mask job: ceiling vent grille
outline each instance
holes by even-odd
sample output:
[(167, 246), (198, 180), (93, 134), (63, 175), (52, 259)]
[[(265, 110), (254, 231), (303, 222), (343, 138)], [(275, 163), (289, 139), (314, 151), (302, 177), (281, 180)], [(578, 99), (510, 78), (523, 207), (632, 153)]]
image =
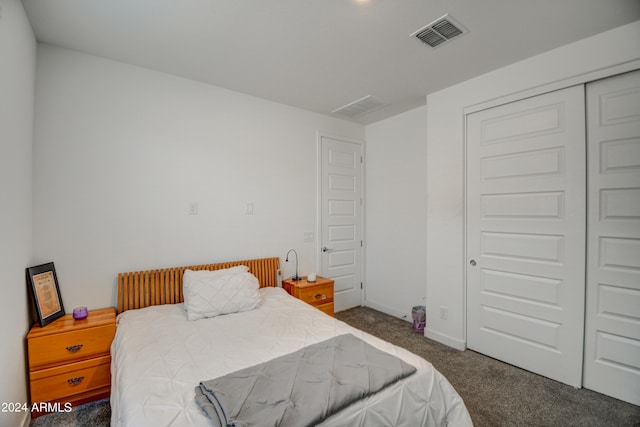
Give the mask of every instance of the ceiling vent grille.
[(372, 95), (368, 95), (364, 97), (332, 111), (332, 114), (340, 115), (351, 118), (355, 118), (378, 109), (386, 105), (388, 105)]
[(463, 26), (454, 20), (451, 16), (447, 14), (424, 27), (411, 34), (410, 37), (415, 37), (424, 43), (434, 48), (456, 37), (468, 32)]

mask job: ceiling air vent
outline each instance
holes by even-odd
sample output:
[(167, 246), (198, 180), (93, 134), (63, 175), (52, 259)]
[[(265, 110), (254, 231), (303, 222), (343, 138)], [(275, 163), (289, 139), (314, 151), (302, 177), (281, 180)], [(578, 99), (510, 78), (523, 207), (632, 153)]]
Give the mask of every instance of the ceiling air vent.
[(424, 43), (434, 48), (456, 37), (468, 32), (463, 26), (454, 20), (451, 16), (447, 14), (424, 27), (411, 34), (410, 37), (415, 37)]
[(364, 97), (332, 111), (333, 114), (345, 116), (350, 118), (354, 118), (360, 116), (378, 109), (386, 105), (385, 103), (371, 95), (369, 95)]

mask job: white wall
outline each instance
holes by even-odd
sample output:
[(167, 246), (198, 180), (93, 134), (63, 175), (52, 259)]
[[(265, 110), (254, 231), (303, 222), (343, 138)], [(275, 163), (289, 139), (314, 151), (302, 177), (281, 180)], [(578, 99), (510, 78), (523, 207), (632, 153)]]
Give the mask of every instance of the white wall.
[(366, 260), (365, 305), (395, 316), (411, 321), (411, 310), (414, 305), (423, 305), (425, 301), (426, 277), (426, 132), (426, 121), (427, 115), (425, 106), (367, 126), (366, 131), (366, 225), (365, 242)]
[[(426, 336), (458, 348), (465, 348), (465, 270), (466, 264), (464, 247), (464, 110), (475, 105), (511, 95), (512, 99), (535, 94), (538, 90), (556, 89), (566, 85), (582, 83), (590, 79), (603, 77), (610, 72), (607, 67), (616, 67), (617, 72), (640, 65), (629, 62), (640, 60), (640, 21), (633, 23), (557, 49), (478, 77), (427, 96), (428, 114), (427, 149), (427, 323)], [(441, 320), (438, 315), (440, 306), (448, 307), (448, 320)]]
[[(36, 65), (36, 42), (21, 2), (17, 0), (0, 0), (0, 290), (2, 294), (0, 301), (0, 337), (2, 341), (0, 348), (0, 402), (28, 403), (25, 337), (30, 325), (29, 307), (30, 303), (25, 277), (25, 269), (32, 263), (32, 170), (34, 92)], [(0, 412), (0, 426), (15, 426), (23, 423), (29, 414)]]
[[(38, 54), (34, 172), (34, 251), (37, 262), (55, 261), (65, 309), (86, 305), (93, 308), (115, 305), (117, 272), (256, 257), (284, 256), (289, 248), (296, 248), (300, 257), (300, 274), (316, 270), (316, 242), (303, 243), (303, 231), (316, 231), (316, 147), (318, 130), (357, 139), (364, 139), (364, 126), (305, 111), (185, 79), (52, 46), (39, 45)], [(189, 202), (198, 202), (198, 216), (187, 215)], [(245, 215), (245, 203), (254, 203), (254, 215)], [(293, 274), (293, 265), (283, 263), (285, 277)]]

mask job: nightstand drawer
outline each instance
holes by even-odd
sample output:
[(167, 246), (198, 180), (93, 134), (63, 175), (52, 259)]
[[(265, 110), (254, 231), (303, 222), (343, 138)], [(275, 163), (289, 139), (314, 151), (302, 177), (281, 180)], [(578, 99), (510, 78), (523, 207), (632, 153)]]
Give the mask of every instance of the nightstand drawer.
[(290, 294), (295, 297), (332, 316), (334, 315), (334, 280), (318, 276), (316, 282), (309, 282), (305, 276), (299, 280), (286, 279), (282, 281), (282, 287)]
[(333, 317), (334, 315), (334, 304), (332, 301), (331, 303), (315, 306), (316, 308)]
[(110, 386), (111, 377), (110, 376), (110, 355), (66, 365), (59, 367), (41, 370), (31, 374), (31, 402), (44, 402), (58, 400), (85, 392)]
[(298, 296), (300, 300), (304, 301), (312, 305), (316, 306), (333, 302), (333, 283), (326, 283), (328, 284), (321, 285), (305, 288), (300, 288)]
[(103, 354), (109, 354), (111, 343), (114, 337), (116, 328), (115, 324), (101, 326), (51, 335), (42, 336), (29, 340), (28, 344), (29, 348), (29, 365), (31, 369), (49, 366), (61, 363), (73, 362), (73, 361)]

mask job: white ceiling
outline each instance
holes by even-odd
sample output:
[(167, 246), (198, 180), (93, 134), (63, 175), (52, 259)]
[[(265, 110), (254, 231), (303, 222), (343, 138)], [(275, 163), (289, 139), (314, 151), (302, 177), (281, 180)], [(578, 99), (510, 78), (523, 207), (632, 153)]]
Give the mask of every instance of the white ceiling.
[[(372, 95), (390, 105), (354, 120), (365, 124), (389, 117), (425, 103), (425, 95), (522, 59), (640, 19), (640, 0), (54, 0), (22, 0), (38, 41), (165, 72), (324, 114), (367, 95)], [(470, 31), (435, 50), (408, 36), (447, 12)]]

